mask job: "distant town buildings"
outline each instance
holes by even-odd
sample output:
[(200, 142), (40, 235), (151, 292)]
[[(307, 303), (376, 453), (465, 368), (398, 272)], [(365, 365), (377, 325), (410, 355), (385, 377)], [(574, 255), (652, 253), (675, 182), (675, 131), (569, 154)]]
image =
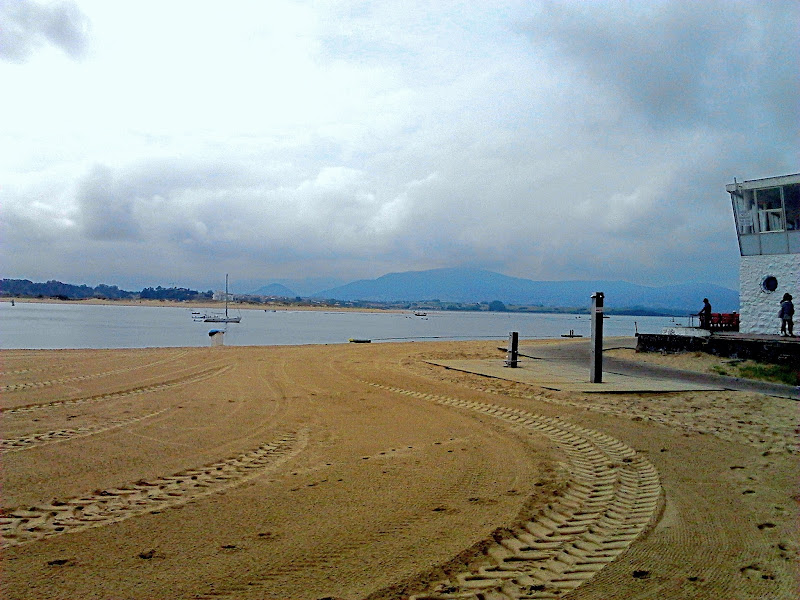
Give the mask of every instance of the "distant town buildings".
[(790, 175), (732, 183), (725, 187), (731, 197), (741, 257), (740, 268), (740, 331), (746, 333), (777, 334), (781, 323), (777, 315), (784, 292), (792, 294), (796, 303), (800, 302), (800, 174)]

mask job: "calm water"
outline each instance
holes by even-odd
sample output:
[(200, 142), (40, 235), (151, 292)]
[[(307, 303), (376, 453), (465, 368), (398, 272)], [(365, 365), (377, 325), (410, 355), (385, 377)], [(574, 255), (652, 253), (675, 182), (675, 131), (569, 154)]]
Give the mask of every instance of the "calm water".
[[(374, 341), (486, 339), (507, 339), (509, 332), (518, 331), (521, 338), (557, 338), (571, 330), (588, 338), (591, 333), (590, 316), (464, 312), (429, 312), (427, 317), (417, 317), (410, 313), (383, 313), (241, 310), (242, 323), (227, 325), (225, 345), (282, 345), (347, 343), (350, 338), (366, 338)], [(210, 346), (209, 330), (226, 328), (224, 324), (193, 322), (190, 308), (24, 303), (0, 302), (0, 349), (124, 348)], [(633, 336), (637, 328), (640, 333), (659, 333), (662, 327), (673, 323), (670, 317), (637, 317), (615, 316), (604, 321), (604, 336)]]

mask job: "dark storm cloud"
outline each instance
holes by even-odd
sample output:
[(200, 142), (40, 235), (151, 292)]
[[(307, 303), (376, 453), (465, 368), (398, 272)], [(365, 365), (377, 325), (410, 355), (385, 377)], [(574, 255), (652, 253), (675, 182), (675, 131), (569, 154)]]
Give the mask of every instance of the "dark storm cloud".
[(24, 62), (41, 46), (48, 43), (59, 48), (73, 59), (81, 58), (86, 50), (88, 42), (87, 34), (88, 28), (88, 20), (74, 2), (61, 2), (46, 5), (28, 0), (0, 0), (0, 59), (18, 63)]
[(137, 213), (135, 200), (115, 178), (111, 169), (103, 166), (97, 166), (80, 182), (77, 197), (81, 223), (85, 237), (94, 240), (126, 240), (135, 239), (141, 235), (140, 217)]
[[(187, 205), (181, 199), (187, 195), (218, 199), (221, 193), (224, 197), (229, 189), (246, 186), (250, 183), (248, 173), (219, 163), (209, 164), (198, 161), (179, 161), (172, 158), (139, 162), (117, 171), (103, 165), (97, 165), (79, 181), (76, 197), (79, 209), (79, 222), (86, 238), (97, 240), (142, 240), (154, 236), (145, 232), (172, 230), (171, 237), (183, 238), (186, 234), (179, 231), (185, 228), (180, 223), (185, 221)], [(197, 210), (198, 206), (193, 203), (192, 208)]]
[(797, 131), (797, 119), (800, 64), (798, 29), (800, 22), (800, 3), (792, 0), (783, 2), (703, 2), (545, 3), (540, 17), (524, 28), (534, 42), (551, 48), (568, 69), (577, 68), (580, 77), (598, 86), (609, 86), (652, 125), (659, 127), (693, 126), (699, 123), (737, 129), (740, 123), (757, 120), (763, 124)]

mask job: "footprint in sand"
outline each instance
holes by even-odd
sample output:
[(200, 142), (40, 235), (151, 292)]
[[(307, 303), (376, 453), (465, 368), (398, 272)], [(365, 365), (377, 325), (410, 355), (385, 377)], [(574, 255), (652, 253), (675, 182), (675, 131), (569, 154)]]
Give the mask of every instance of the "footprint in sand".
[(756, 564), (753, 564), (740, 568), (740, 572), (743, 576), (752, 581), (763, 580), (774, 580), (775, 576), (771, 573), (762, 569), (760, 565)]
[(800, 547), (798, 544), (788, 541), (781, 541), (775, 547), (778, 551), (778, 555), (783, 559), (789, 561), (795, 560), (800, 554)]
[(47, 562), (47, 566), (69, 566), (75, 563), (72, 558), (62, 558), (60, 559), (54, 559)]

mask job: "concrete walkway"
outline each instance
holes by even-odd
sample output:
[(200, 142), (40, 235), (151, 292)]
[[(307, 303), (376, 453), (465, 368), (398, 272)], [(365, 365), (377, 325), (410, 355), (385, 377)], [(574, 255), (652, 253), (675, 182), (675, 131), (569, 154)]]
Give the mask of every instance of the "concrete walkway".
[[(602, 383), (589, 383), (590, 339), (581, 339), (541, 344), (530, 346), (520, 345), (520, 365), (516, 368), (505, 368), (501, 354), (497, 359), (428, 361), (433, 364), (456, 370), (524, 383), (548, 389), (589, 393), (634, 393), (727, 390), (745, 391), (798, 400), (800, 396), (797, 389), (791, 386), (674, 369), (635, 361), (630, 361), (604, 356)], [(604, 342), (604, 349), (636, 347), (636, 338), (606, 338)]]
[[(662, 380), (707, 386), (707, 389), (720, 389), (752, 392), (798, 400), (800, 396), (798, 389), (792, 386), (706, 373), (700, 373), (604, 356), (603, 361), (604, 379), (613, 374), (649, 379)], [(590, 340), (557, 342), (533, 346), (520, 346), (520, 354), (534, 360), (560, 363), (584, 369), (587, 381), (589, 376)], [(604, 349), (621, 348), (636, 349), (636, 338), (608, 338), (604, 340)]]

